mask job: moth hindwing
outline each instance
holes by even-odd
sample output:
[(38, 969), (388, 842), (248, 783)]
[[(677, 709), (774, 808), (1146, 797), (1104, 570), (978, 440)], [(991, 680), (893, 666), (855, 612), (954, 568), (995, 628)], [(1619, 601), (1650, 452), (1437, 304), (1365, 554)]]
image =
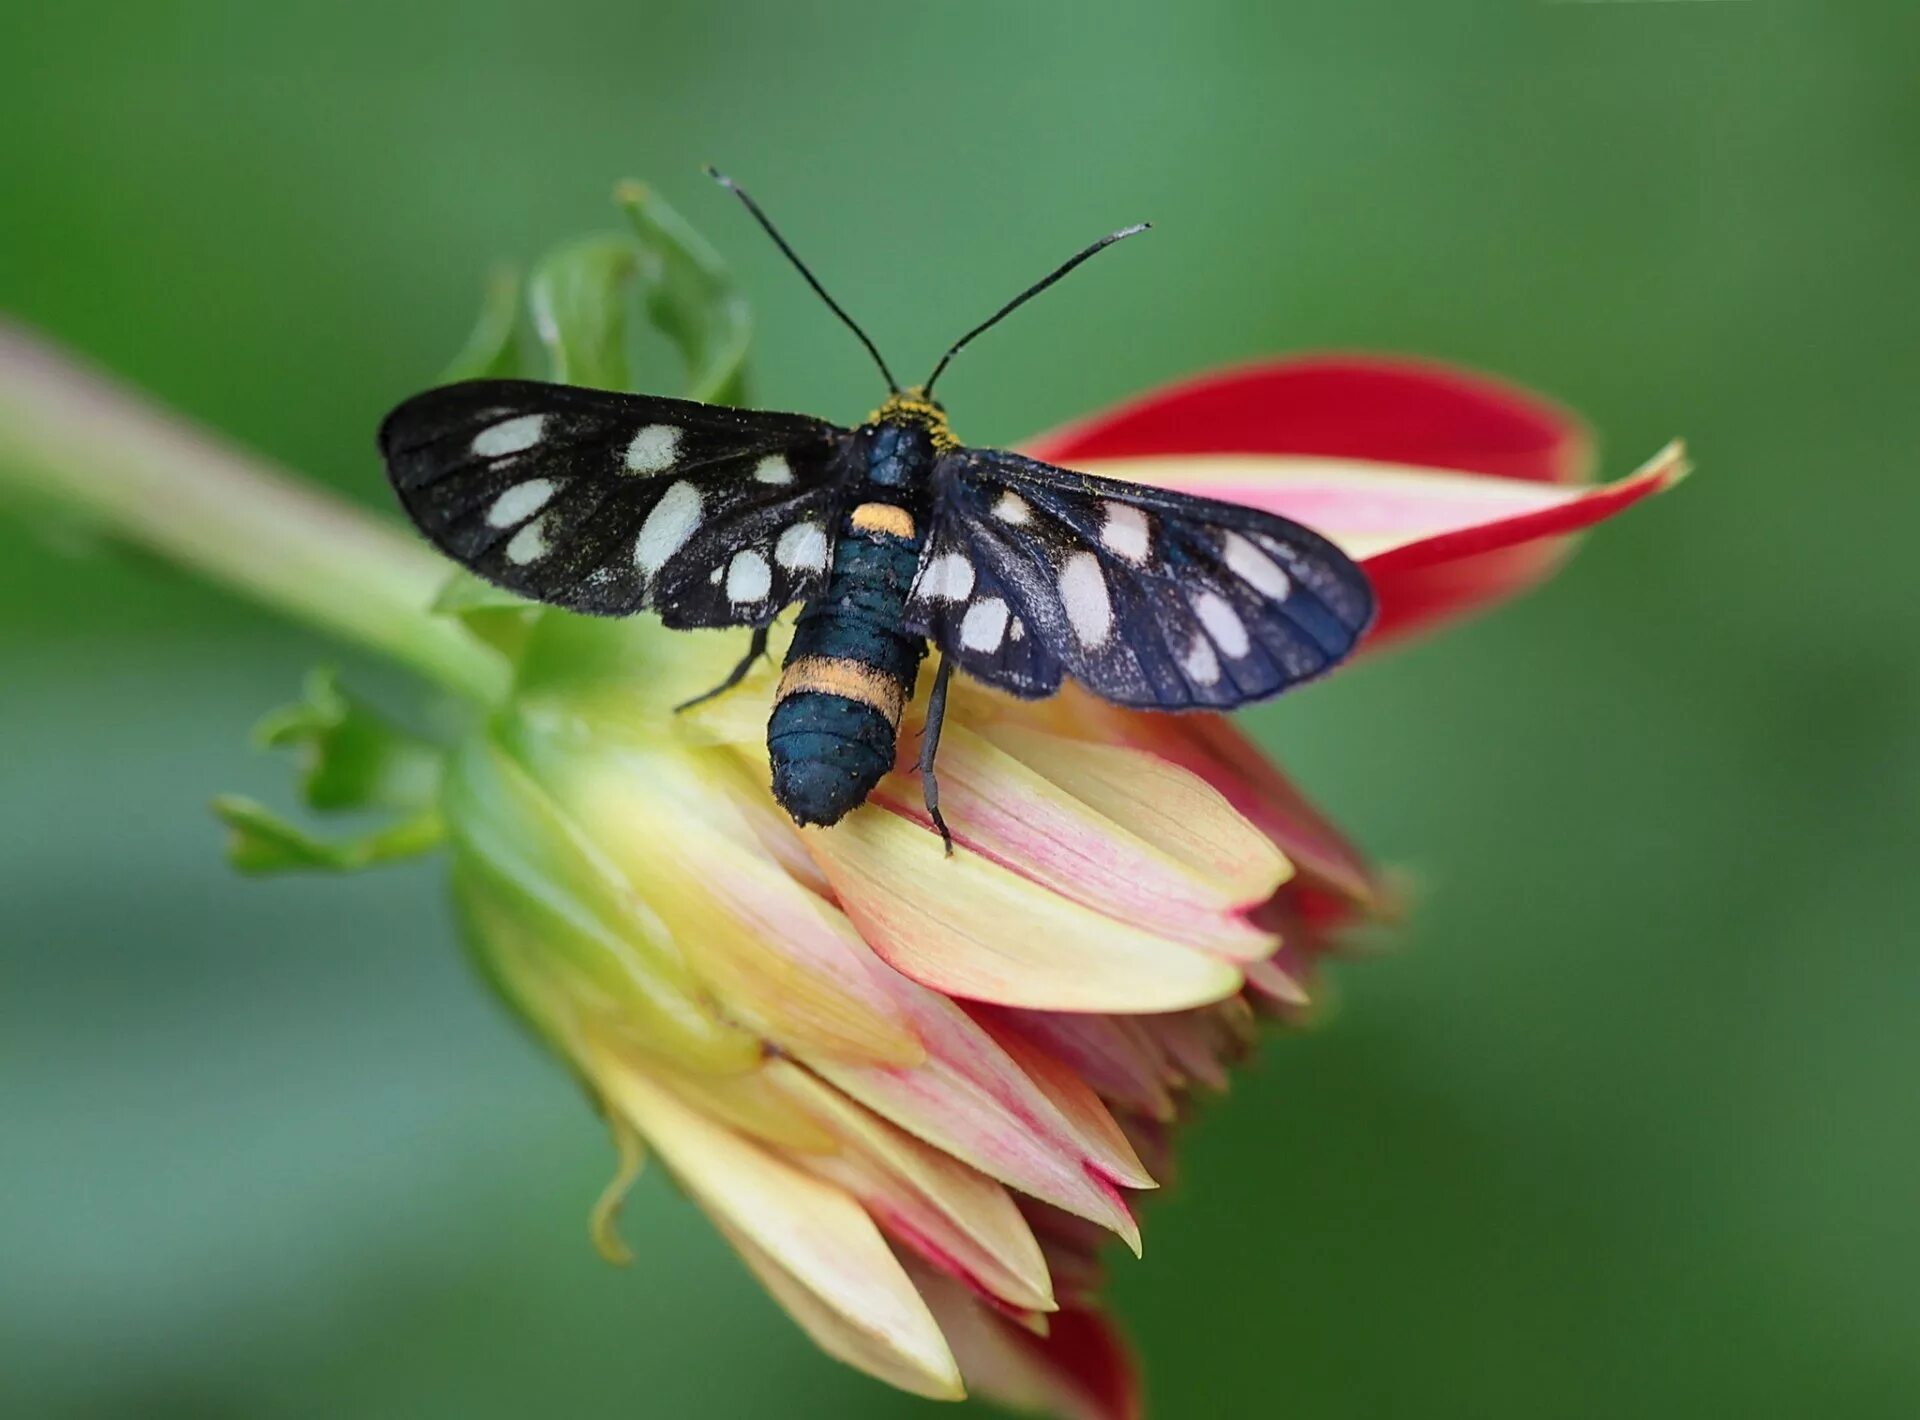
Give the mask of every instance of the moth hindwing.
[(436, 388), (401, 404), (384, 422), (378, 439), (392, 482), (409, 516), (434, 545), (480, 576), (517, 594), (582, 612), (618, 616), (649, 608), (675, 628), (767, 624), (783, 606), (815, 596), (827, 579), (846, 480), (847, 430), (813, 418), (515, 380), (482, 380)]
[(969, 675), (1023, 697), (1047, 696), (1069, 675), (1109, 702), (1146, 708), (1226, 707), (1269, 696), (1332, 668), (1349, 653), (1372, 619), (1375, 601), (1363, 572), (1332, 543), (1298, 524), (1242, 506), (1068, 471), (1002, 452), (962, 449), (941, 456), (931, 474), (934, 520), (906, 610), (907, 628), (928, 637)]

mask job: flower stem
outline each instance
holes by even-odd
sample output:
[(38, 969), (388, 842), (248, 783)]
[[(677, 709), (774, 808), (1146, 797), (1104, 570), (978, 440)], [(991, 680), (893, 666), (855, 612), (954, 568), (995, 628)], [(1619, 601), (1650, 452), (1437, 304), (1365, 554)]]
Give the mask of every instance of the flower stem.
[(98, 531), (128, 540), (322, 630), (393, 657), (448, 688), (484, 700), (498, 699), (506, 689), (509, 670), (503, 658), (456, 620), (429, 610), (448, 573), (446, 565), (411, 538), (261, 459), (203, 432), (94, 370), (89, 370), (19, 326), (0, 322), (0, 495), (19, 490)]

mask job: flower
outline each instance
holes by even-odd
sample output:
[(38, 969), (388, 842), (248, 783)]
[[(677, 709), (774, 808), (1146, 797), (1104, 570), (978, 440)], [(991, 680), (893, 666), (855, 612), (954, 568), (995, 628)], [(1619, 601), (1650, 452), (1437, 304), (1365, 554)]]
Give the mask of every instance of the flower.
[[(382, 809), (399, 818), (353, 842), (322, 842), (247, 800), (221, 801), (240, 867), (348, 870), (448, 844), (464, 942), (502, 996), (571, 1068), (612, 1127), (621, 1168), (592, 1217), (595, 1241), (617, 1257), (616, 1206), (649, 1151), (713, 1220), (780, 1304), (829, 1352), (907, 1391), (953, 1399), (969, 1389), (1069, 1417), (1115, 1420), (1141, 1408), (1129, 1354), (1097, 1303), (1105, 1238), (1140, 1246), (1136, 1204), (1171, 1178), (1174, 1136), (1195, 1091), (1222, 1086), (1264, 1012), (1292, 1019), (1312, 1003), (1315, 961), (1393, 903), (1361, 853), (1223, 718), (1123, 712), (1075, 690), (1030, 704), (957, 682), (941, 748), (942, 802), (958, 851), (944, 858), (911, 775), (897, 774), (836, 828), (798, 830), (770, 798), (765, 743), (770, 671), (682, 716), (672, 706), (718, 681), (738, 653), (737, 636), (668, 632), (650, 617), (610, 623), (506, 603), (446, 573), (423, 547), (144, 404), (23, 332), (0, 326), (0, 488), (86, 528), (127, 538), (340, 636), (391, 655), (469, 703), (473, 720), (447, 744), (410, 738), (318, 675), (303, 701), (262, 726), (264, 740), (303, 751), (305, 802), (316, 811)], [(1590, 442), (1570, 415), (1503, 385), (1433, 366), (1351, 356), (1258, 365), (1178, 385), (1033, 442), (1029, 451), (1058, 463), (1246, 502), (1315, 525), (1364, 562), (1382, 610), (1363, 652), (1514, 594), (1550, 572), (1576, 532), (1677, 481), (1685, 467), (1677, 445), (1622, 482), (1589, 488)], [(621, 190), (635, 235), (573, 243), (538, 267), (526, 292), (552, 377), (618, 388), (626, 382), (616, 296), (640, 280), (687, 357), (697, 398), (737, 398), (746, 341), (744, 308), (712, 255), (650, 193)], [(511, 281), (498, 286), (457, 374), (526, 374)]]
[[(614, 623), (529, 612), (506, 705), (450, 758), (441, 797), (467, 939), (489, 978), (570, 1065), (609, 1120), (626, 1164), (594, 1220), (601, 1246), (617, 1255), (611, 1213), (644, 1147), (663, 1164), (795, 1320), (829, 1353), (905, 1390), (948, 1399), (974, 1389), (1076, 1418), (1138, 1414), (1130, 1360), (1096, 1301), (1103, 1238), (1139, 1245), (1136, 1203), (1169, 1175), (1171, 1136), (1196, 1088), (1217, 1088), (1254, 1040), (1257, 1010), (1291, 1016), (1310, 1003), (1313, 964), (1349, 925), (1387, 910), (1379, 878), (1343, 835), (1220, 716), (1122, 712), (1075, 690), (1034, 704), (956, 683), (942, 746), (942, 803), (959, 851), (944, 859), (910, 771), (915, 725), (909, 715), (901, 769), (836, 829), (796, 829), (769, 797), (764, 729), (775, 677), (764, 667), (736, 690), (679, 717), (671, 706), (725, 674), (733, 638), (668, 632), (648, 617)], [(1529, 395), (1442, 368), (1357, 357), (1261, 365), (1180, 385), (1034, 443), (1054, 462), (1243, 501), (1313, 523), (1365, 561), (1383, 605), (1378, 643), (1512, 594), (1549, 571), (1572, 533), (1671, 483), (1683, 470), (1676, 448), (1617, 485), (1584, 487), (1589, 442), (1575, 420)]]

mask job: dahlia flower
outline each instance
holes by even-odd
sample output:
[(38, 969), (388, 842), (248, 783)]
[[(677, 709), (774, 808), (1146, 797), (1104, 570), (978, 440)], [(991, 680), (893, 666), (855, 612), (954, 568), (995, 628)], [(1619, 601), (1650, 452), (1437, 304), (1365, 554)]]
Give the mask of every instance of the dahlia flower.
[[(950, 1400), (972, 1391), (1073, 1418), (1139, 1415), (1132, 1362), (1098, 1301), (1106, 1239), (1140, 1250), (1139, 1208), (1169, 1176), (1179, 1122), (1257, 1041), (1261, 1014), (1292, 1018), (1314, 999), (1314, 961), (1391, 903), (1361, 852), (1222, 717), (1122, 712), (1075, 691), (1035, 703), (956, 683), (942, 746), (942, 800), (957, 852), (944, 858), (908, 762), (839, 827), (798, 830), (770, 798), (764, 734), (773, 669), (682, 716), (671, 707), (718, 680), (740, 654), (737, 636), (667, 632), (651, 617), (608, 623), (513, 604), (443, 575), (424, 548), (155, 412), (21, 332), (0, 331), (0, 478), (419, 669), (475, 707), (462, 731), (440, 744), (412, 739), (322, 676), (263, 733), (303, 751), (311, 807), (386, 807), (393, 823), (360, 841), (323, 842), (248, 801), (221, 802), (242, 867), (349, 868), (444, 845), (463, 938), (486, 978), (571, 1070), (608, 1122), (623, 1165), (591, 1219), (602, 1252), (621, 1257), (619, 1197), (649, 1157), (694, 1200), (793, 1319), (828, 1353), (906, 1391)], [(1382, 608), (1366, 651), (1514, 595), (1549, 573), (1579, 531), (1674, 483), (1685, 469), (1677, 446), (1618, 483), (1590, 486), (1590, 442), (1572, 417), (1527, 393), (1436, 366), (1366, 356), (1266, 362), (1182, 383), (1032, 441), (1027, 450), (1056, 464), (1237, 500), (1309, 523), (1364, 563)], [(613, 383), (606, 311), (620, 282), (651, 279), (708, 397), (738, 384), (740, 309), (711, 256), (645, 196), (628, 193), (638, 247), (580, 246), (536, 276), (531, 296), (551, 375)], [(462, 370), (512, 371), (520, 358), (496, 306)]]

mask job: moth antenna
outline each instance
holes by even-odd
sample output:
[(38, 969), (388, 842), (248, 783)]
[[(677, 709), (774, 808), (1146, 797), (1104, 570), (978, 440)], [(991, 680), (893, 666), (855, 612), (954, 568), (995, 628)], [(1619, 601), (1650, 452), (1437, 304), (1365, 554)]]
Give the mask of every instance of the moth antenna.
[(1060, 280), (1091, 257), (1112, 244), (1150, 229), (1150, 223), (1139, 223), (1109, 234), (1083, 249), (1044, 278), (1015, 297), (986, 320), (965, 334), (948, 349), (924, 384), (923, 393), (930, 397), (934, 383), (956, 355), (974, 339), (995, 325), (1022, 305)]
[(734, 180), (708, 165), (705, 170), (710, 177), (737, 197), (814, 291), (834, 313), (858, 338), (886, 380), (891, 394), (900, 394), (900, 387), (874, 343), (845, 310), (825, 289), (783, 237), (753, 198)]

